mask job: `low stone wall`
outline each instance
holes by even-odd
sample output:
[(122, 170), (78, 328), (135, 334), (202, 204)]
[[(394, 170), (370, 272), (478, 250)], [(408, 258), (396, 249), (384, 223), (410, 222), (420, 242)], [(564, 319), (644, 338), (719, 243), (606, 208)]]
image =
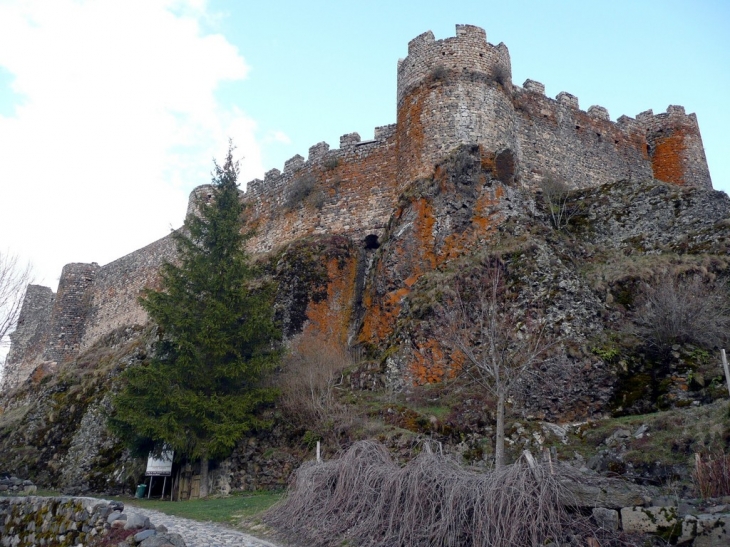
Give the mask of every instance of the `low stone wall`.
[(5, 476), (0, 478), (0, 495), (32, 495), (37, 491), (37, 487), (31, 481), (26, 479), (24, 480), (14, 476)]
[(620, 529), (628, 533), (651, 534), (658, 536), (672, 545), (682, 545), (696, 547), (721, 547), (730, 545), (730, 497), (711, 500), (682, 500), (658, 499), (652, 500), (650, 506), (636, 506), (624, 507), (619, 510), (606, 508), (593, 508), (593, 518), (599, 526), (612, 530)]
[(45, 497), (30, 496), (28, 497), (0, 497), (0, 546), (5, 547), (56, 546), (63, 547), (80, 545), (92, 545), (106, 535), (119, 531), (128, 531), (123, 536), (128, 545), (167, 547), (185, 547), (185, 543), (178, 534), (171, 534), (163, 527), (155, 528), (147, 518), (135, 513), (124, 513), (124, 503), (91, 498)]

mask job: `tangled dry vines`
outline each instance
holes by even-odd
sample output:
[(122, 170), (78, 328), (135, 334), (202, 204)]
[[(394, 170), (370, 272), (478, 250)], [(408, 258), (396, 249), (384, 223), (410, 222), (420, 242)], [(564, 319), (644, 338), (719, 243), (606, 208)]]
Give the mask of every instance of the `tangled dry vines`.
[(427, 449), (404, 467), (397, 465), (383, 446), (370, 440), (355, 444), (338, 459), (321, 463), (306, 463), (297, 471), (286, 499), (265, 516), (266, 522), (293, 537), (304, 538), (312, 545), (341, 545), (344, 539), (356, 545), (421, 546), (533, 546), (570, 541), (571, 537), (584, 546), (586, 539), (602, 535), (600, 545), (607, 545), (605, 534), (592, 528), (588, 519), (570, 508), (570, 493), (565, 485), (566, 481), (575, 479), (576, 472), (559, 465), (537, 462), (524, 456), (515, 464), (487, 473), (463, 469), (451, 458)]

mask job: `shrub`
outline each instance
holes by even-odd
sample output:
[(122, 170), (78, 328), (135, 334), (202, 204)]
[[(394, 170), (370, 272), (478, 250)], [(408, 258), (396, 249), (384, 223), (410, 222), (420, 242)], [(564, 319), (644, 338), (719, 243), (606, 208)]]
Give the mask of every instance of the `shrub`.
[(730, 301), (726, 287), (716, 282), (705, 281), (698, 275), (685, 277), (669, 274), (664, 274), (641, 286), (637, 298), (637, 308), (634, 314), (634, 332), (652, 348), (661, 353), (667, 353), (674, 344), (693, 344), (711, 350), (727, 341), (727, 334), (730, 327)]
[(568, 535), (578, 534), (581, 539), (594, 538), (596, 532), (585, 517), (568, 509), (576, 503), (567, 485), (568, 481), (583, 481), (579, 473), (557, 463), (537, 463), (528, 452), (515, 464), (487, 473), (463, 469), (449, 457), (432, 451), (427, 444), (420, 455), (402, 467), (395, 463), (382, 445), (371, 441), (360, 441), (337, 459), (319, 463), (305, 463), (295, 474), (286, 499), (263, 517), (265, 521), (295, 537), (306, 537), (310, 545), (395, 545), (405, 547), (421, 545), (451, 545), (532, 546), (564, 542)]
[(430, 74), (431, 80), (436, 81), (440, 81), (446, 79), (448, 75), (448, 71), (445, 66), (441, 65), (436, 65), (432, 70)]
[(293, 339), (290, 352), (285, 359), (279, 385), (281, 392), (280, 403), (288, 418), (296, 425), (308, 430), (310, 437), (324, 438), (329, 437), (336, 442), (339, 435), (352, 423), (352, 413), (348, 406), (337, 400), (337, 389), (342, 383), (344, 370), (352, 363), (346, 348), (326, 338), (322, 335), (301, 334)]
[(497, 64), (494, 68), (493, 73), (493, 80), (503, 87), (508, 83), (510, 79), (510, 75), (509, 71), (506, 66), (501, 64)]
[(570, 188), (563, 182), (555, 178), (549, 177), (543, 181), (541, 185), (543, 200), (549, 216), (551, 223), (555, 229), (560, 230), (566, 229), (570, 221), (578, 211), (577, 207), (570, 203), (569, 198)]
[(327, 170), (328, 171), (333, 170), (339, 166), (340, 162), (339, 158), (338, 158), (334, 156), (328, 156), (324, 161), (323, 165), (326, 171)]
[(316, 180), (314, 176), (310, 174), (306, 174), (293, 181), (287, 192), (284, 205), (289, 210), (293, 209), (301, 203), (311, 194), (315, 187)]

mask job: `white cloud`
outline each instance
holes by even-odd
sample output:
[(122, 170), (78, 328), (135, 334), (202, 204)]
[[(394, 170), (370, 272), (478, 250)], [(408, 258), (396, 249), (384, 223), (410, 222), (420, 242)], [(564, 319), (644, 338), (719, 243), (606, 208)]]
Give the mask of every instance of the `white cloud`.
[(291, 140), (289, 136), (285, 133), (281, 131), (269, 131), (264, 139), (264, 143), (275, 143), (290, 144)]
[(244, 79), (250, 70), (241, 54), (221, 35), (204, 33), (199, 22), (215, 19), (202, 0), (92, 0), (14, 1), (0, 0), (0, 64), (13, 75), (12, 89), (22, 97), (12, 117), (0, 117), (0, 247), (9, 247), (34, 262), (41, 281), (54, 287), (62, 265), (71, 261), (107, 263), (166, 234), (171, 226), (181, 225), (190, 189), (208, 181), (213, 157), (222, 159), (229, 135), (235, 141), (238, 156), (244, 156), (242, 182), (263, 174), (255, 122), (243, 112), (217, 103), (215, 91), (220, 82)]

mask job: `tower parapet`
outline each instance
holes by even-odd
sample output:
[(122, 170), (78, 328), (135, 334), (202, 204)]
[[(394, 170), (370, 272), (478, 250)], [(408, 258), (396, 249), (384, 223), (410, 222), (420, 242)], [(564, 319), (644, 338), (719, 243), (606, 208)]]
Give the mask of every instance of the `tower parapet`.
[(433, 33), (428, 31), (411, 40), (408, 45), (408, 56), (398, 62), (398, 105), (408, 93), (426, 79), (439, 77), (438, 71), (445, 77), (447, 71), (450, 77), (461, 75), (468, 79), (488, 79), (499, 80), (506, 84), (511, 83), (511, 64), (507, 47), (501, 43), (496, 46), (488, 43), (485, 29), (472, 25), (456, 25), (456, 36), (440, 40), (435, 40)]
[(506, 148), (514, 149), (513, 118), (514, 109), (511, 100), (511, 65), (508, 49), (504, 44), (494, 45), (488, 43), (484, 29), (470, 25), (456, 25), (456, 37), (436, 41), (430, 30), (409, 42), (407, 57), (398, 63), (397, 105), (398, 109), (397, 128), (398, 184), (403, 186), (415, 179), (430, 174), (436, 162), (459, 144), (478, 143), (491, 152)]
[(89, 291), (99, 267), (98, 263), (72, 263), (64, 266), (59, 282), (58, 290), (55, 298), (49, 328), (49, 335), (48, 344), (43, 358), (50, 361), (63, 362), (76, 356), (81, 345), (86, 326), (86, 320), (91, 310), (91, 296)]
[(683, 106), (670, 105), (665, 113), (655, 114), (650, 110), (637, 114), (637, 120), (645, 130), (648, 154), (651, 160), (654, 178), (670, 183), (708, 189), (712, 189), (712, 183), (696, 116), (694, 113), (687, 115)]

